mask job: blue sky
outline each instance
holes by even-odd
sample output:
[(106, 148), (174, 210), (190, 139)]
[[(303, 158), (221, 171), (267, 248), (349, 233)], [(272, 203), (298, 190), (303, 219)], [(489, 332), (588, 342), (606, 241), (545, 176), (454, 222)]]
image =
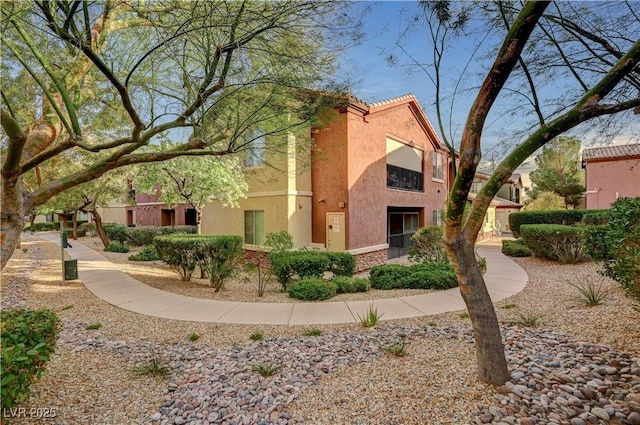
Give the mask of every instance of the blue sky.
[[(421, 71), (408, 74), (404, 68), (390, 66), (385, 58), (390, 54), (396, 55), (401, 61), (408, 62), (409, 58), (401, 52), (396, 45), (399, 35), (405, 28), (410, 19), (419, 9), (416, 1), (384, 1), (382, 2), (358, 2), (353, 7), (366, 11), (364, 18), (365, 41), (354, 47), (347, 49), (341, 56), (341, 74), (350, 80), (351, 94), (369, 103), (410, 93), (415, 95), (434, 127), (438, 130), (434, 104), (435, 93), (433, 85), (427, 76)], [(476, 40), (459, 41), (447, 54), (445, 66), (447, 70), (445, 77), (449, 86), (453, 84), (471, 51)], [(485, 151), (499, 140), (499, 131), (508, 134), (511, 129), (521, 128), (523, 124), (516, 119), (506, 119), (499, 114), (493, 113), (488, 120), (484, 138)], [(413, 29), (403, 41), (403, 45), (412, 55), (425, 61), (431, 60), (430, 46), (426, 34), (426, 27)], [(458, 103), (453, 111), (453, 119), (458, 139), (471, 103), (475, 97), (476, 91), (472, 89), (458, 97)], [(627, 130), (613, 140), (615, 144), (638, 142), (629, 135), (640, 133), (640, 116), (631, 117)], [(482, 74), (482, 69), (475, 60), (474, 65), (465, 82), (476, 81), (478, 76)], [(557, 82), (549, 89), (554, 90), (562, 89), (562, 82)], [(589, 144), (588, 134), (582, 137), (584, 146)], [(494, 38), (486, 41), (496, 43), (500, 41)]]

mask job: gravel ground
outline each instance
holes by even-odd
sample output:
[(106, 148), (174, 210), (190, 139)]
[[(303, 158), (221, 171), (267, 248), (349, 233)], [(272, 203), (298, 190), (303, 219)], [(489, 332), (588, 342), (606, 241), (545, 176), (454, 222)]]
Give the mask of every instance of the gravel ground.
[[(506, 387), (496, 390), (477, 383), (469, 319), (462, 319), (459, 312), (385, 323), (366, 331), (356, 325), (318, 326), (324, 333), (319, 337), (299, 337), (306, 328), (291, 326), (251, 326), (190, 323), (151, 318), (118, 309), (94, 297), (79, 282), (61, 283), (59, 279), (59, 247), (27, 235), (22, 250), (18, 250), (2, 274), (2, 308), (24, 304), (32, 308), (45, 306), (56, 310), (64, 323), (57, 350), (41, 380), (34, 385), (28, 408), (57, 408), (56, 420), (11, 419), (10, 423), (103, 424), (259, 423), (360, 424), (572, 424), (640, 424), (640, 362), (639, 314), (615, 283), (596, 274), (597, 264), (561, 265), (535, 259), (517, 259), (530, 276), (529, 285), (519, 294), (497, 304), (513, 378)], [(602, 305), (587, 308), (579, 304), (575, 289), (567, 283), (568, 276), (575, 282), (600, 281), (609, 294)], [(134, 366), (148, 363), (154, 355), (173, 368), (167, 377), (155, 378), (132, 373)], [(384, 353), (384, 347), (405, 339), (407, 356), (400, 358)], [(266, 379), (251, 370), (254, 366), (281, 366), (275, 376)], [(509, 325), (519, 320), (517, 313), (537, 318), (537, 329)], [(252, 343), (248, 336), (259, 328), (267, 340)], [(100, 330), (85, 330), (86, 324), (102, 323)], [(195, 332), (202, 337), (193, 344), (186, 337)]]

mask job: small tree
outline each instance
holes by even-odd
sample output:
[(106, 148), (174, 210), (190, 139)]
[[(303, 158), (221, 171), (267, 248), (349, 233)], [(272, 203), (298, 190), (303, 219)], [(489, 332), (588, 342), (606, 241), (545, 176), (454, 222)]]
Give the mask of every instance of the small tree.
[(533, 188), (526, 193), (534, 200), (543, 193), (552, 192), (563, 198), (562, 208), (573, 207), (579, 204), (585, 191), (584, 182), (584, 173), (580, 167), (580, 154), (581, 141), (574, 137), (560, 136), (555, 138), (544, 146), (541, 151), (535, 158), (537, 169), (531, 172), (530, 176)]
[(545, 210), (556, 210), (565, 208), (564, 199), (559, 195), (554, 192), (542, 192), (534, 199), (532, 199), (525, 203), (524, 210), (528, 211)]

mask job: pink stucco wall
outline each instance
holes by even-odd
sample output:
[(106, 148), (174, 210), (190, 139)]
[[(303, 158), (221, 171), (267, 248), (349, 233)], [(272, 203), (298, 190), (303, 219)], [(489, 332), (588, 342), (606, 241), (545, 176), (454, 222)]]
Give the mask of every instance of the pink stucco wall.
[[(344, 211), (346, 215), (346, 249), (355, 249), (375, 246), (387, 243), (387, 207), (418, 207), (424, 209), (420, 217), (420, 225), (431, 224), (432, 210), (444, 208), (448, 181), (446, 159), (444, 165), (445, 182), (432, 182), (432, 155), (434, 151), (434, 138), (418, 119), (416, 102), (402, 101), (368, 110), (362, 105), (353, 105), (340, 113), (332, 123), (313, 135), (317, 148), (315, 152), (312, 170), (313, 210), (313, 242), (325, 243), (325, 212), (330, 211)], [(387, 136), (399, 142), (410, 143), (415, 148), (423, 151), (424, 192), (413, 192), (386, 188), (386, 142)], [(344, 208), (340, 208), (340, 202), (344, 202)]]
[(636, 197), (640, 196), (640, 157), (618, 160), (593, 160), (586, 163), (586, 209), (607, 209), (619, 197)]

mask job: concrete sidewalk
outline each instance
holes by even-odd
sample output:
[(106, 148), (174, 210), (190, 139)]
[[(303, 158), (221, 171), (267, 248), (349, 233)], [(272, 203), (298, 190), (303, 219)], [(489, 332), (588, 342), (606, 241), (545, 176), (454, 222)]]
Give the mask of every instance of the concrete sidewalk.
[[(99, 298), (115, 306), (137, 313), (168, 319), (188, 321), (239, 324), (279, 324), (304, 325), (359, 322), (358, 315), (363, 316), (372, 304), (382, 316), (381, 321), (430, 315), (466, 309), (458, 288), (425, 294), (405, 297), (364, 301), (329, 302), (265, 303), (235, 302), (210, 300), (188, 297), (155, 289), (130, 277), (98, 252), (76, 241), (72, 241), (73, 248), (65, 249), (72, 258), (77, 259), (79, 276), (86, 288)], [(484, 277), (489, 294), (494, 302), (518, 293), (527, 285), (528, 277), (524, 270), (501, 252), (499, 241), (485, 241), (477, 246), (478, 255), (487, 259), (488, 270)], [(61, 239), (57, 233), (39, 233), (40, 238), (59, 244)]]

